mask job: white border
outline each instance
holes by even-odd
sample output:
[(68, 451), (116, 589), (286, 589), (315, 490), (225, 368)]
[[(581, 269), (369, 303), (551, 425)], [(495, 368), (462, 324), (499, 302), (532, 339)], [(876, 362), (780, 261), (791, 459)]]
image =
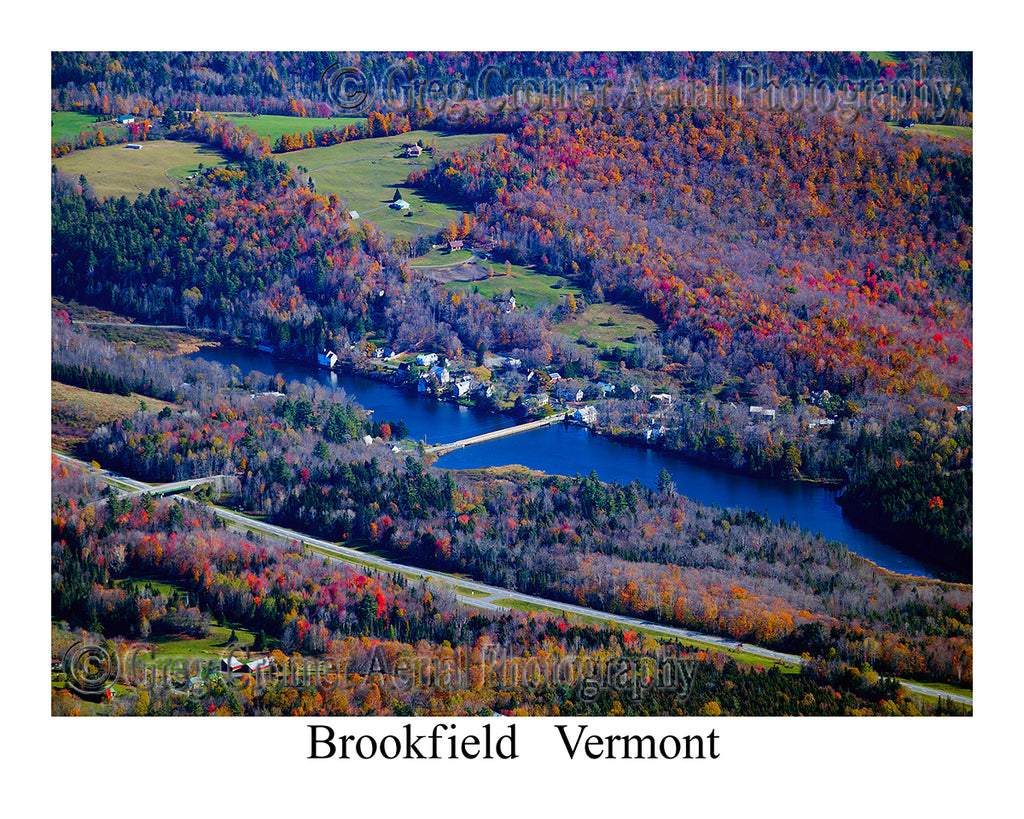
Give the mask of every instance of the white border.
[[(717, 814), (954, 815), (991, 802), (1013, 782), (1017, 767), (1015, 697), (1021, 662), (1010, 629), (1021, 538), (1008, 513), (1020, 504), (998, 470), (1019, 465), (1016, 352), (1006, 331), (1020, 307), (1019, 266), (1005, 239), (1017, 236), (1019, 173), (1016, 89), (1012, 87), (1011, 18), (985, 20), (972, 8), (860, 3), (827, 15), (821, 5), (711, 4), (711, 8), (532, 4), (372, 4), (370, 9), (247, 3), (226, 8), (178, 3), (155, 7), (119, 3), (107, 11), (75, 3), (28, 10), (29, 24), (9, 19), (3, 74), (14, 90), (13, 109), (25, 115), (7, 122), (5, 141), (17, 155), (33, 157), (6, 169), (8, 199), (4, 207), (11, 287), (3, 336), (14, 380), (6, 384), (5, 423), (18, 442), (8, 451), (7, 514), (13, 521), (5, 603), (9, 668), (28, 673), (4, 675), (3, 706), (14, 719), (7, 781), (22, 794), (67, 810), (94, 803), (96, 814), (120, 810), (186, 811), (287, 809), (301, 811), (377, 809), (385, 815), (551, 815), (558, 809), (600, 809), (599, 816), (657, 806), (659, 815), (713, 811)], [(302, 719), (212, 719), (78, 720), (49, 718), (49, 693), (40, 679), (48, 643), (48, 465), (38, 457), (48, 441), (49, 393), (44, 389), (49, 309), (48, 162), (41, 157), (49, 98), (49, 51), (80, 48), (83, 43), (149, 49), (206, 48), (445, 49), (672, 49), (925, 47), (974, 50), (979, 159), (976, 171), (976, 270), (977, 427), (976, 560), (975, 716), (967, 720), (859, 719), (589, 720), (617, 732), (705, 732), (715, 725), (723, 757), (715, 762), (566, 762), (549, 719), (517, 719), (522, 759), (509, 763), (356, 763), (307, 761), (308, 735)], [(335, 720), (356, 731), (385, 731), (377, 720)], [(11, 586), (23, 591), (11, 603)]]

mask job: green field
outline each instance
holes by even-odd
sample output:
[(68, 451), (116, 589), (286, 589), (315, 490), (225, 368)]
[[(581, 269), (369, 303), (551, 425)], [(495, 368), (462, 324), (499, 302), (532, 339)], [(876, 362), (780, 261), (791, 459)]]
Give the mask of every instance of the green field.
[(459, 290), (471, 292), (475, 289), (482, 295), (489, 298), (512, 290), (518, 304), (531, 307), (540, 304), (558, 304), (569, 292), (579, 299), (581, 291), (564, 278), (535, 272), (532, 266), (510, 265), (509, 274), (505, 274), (505, 266), (503, 262), (492, 262), (491, 267), (495, 274), (485, 280), (473, 282), (455, 282), (444, 286), (449, 290)]
[(176, 188), (189, 174), (197, 172), (200, 164), (209, 167), (226, 164), (228, 160), (221, 153), (207, 146), (189, 142), (157, 140), (142, 143), (142, 149), (136, 150), (127, 148), (123, 145), (113, 145), (72, 152), (53, 161), (59, 171), (75, 176), (84, 175), (98, 197), (121, 196), (134, 197), (158, 188)]
[(59, 141), (63, 136), (73, 141), (80, 131), (87, 129), (93, 131), (102, 130), (106, 137), (110, 137), (119, 132), (125, 126), (115, 125), (108, 120), (98, 124), (96, 115), (76, 112), (51, 112), (51, 141)]
[(455, 591), (462, 596), (473, 598), (481, 598), (490, 596), (488, 592), (470, 588), (456, 584)]
[(891, 51), (867, 51), (866, 53), (869, 58), (877, 62), (891, 62), (898, 63), (899, 61)]
[(629, 350), (633, 348), (632, 338), (637, 335), (656, 336), (657, 328), (654, 322), (626, 306), (609, 302), (589, 305), (584, 313), (578, 314), (556, 326), (556, 330), (583, 343), (593, 344), (602, 349), (617, 347)]
[(888, 122), (889, 129), (897, 133), (904, 133), (910, 135), (918, 135), (923, 134), (945, 138), (953, 138), (971, 142), (973, 138), (973, 127), (955, 126), (936, 124), (916, 124), (911, 128), (905, 129)]
[[(430, 167), (433, 160), (425, 154), (417, 158), (406, 158), (401, 146), (421, 140), (427, 146), (435, 145), (439, 154), (466, 150), (485, 142), (493, 134), (468, 134), (446, 135), (425, 131), (411, 131), (400, 135), (354, 141), (328, 147), (307, 149), (274, 156), (295, 166), (303, 166), (314, 179), (317, 193), (338, 195), (346, 204), (347, 209), (359, 212), (361, 217), (378, 224), (384, 232), (409, 239), (422, 235), (434, 235), (450, 221), (460, 218), (462, 211), (445, 203), (420, 195), (405, 184), (410, 172)], [(410, 209), (398, 211), (389, 208), (396, 187), (400, 188), (403, 199), (411, 205)]]
[(438, 248), (410, 260), (410, 267), (416, 268), (429, 267), (439, 267), (456, 266), (471, 260), (475, 257), (472, 252), (464, 250), (458, 250), (451, 252), (445, 249)]
[(224, 112), (211, 112), (215, 116), (222, 116), (226, 119), (248, 128), (260, 136), (268, 137), (272, 148), (278, 138), (284, 134), (293, 134), (297, 132), (304, 135), (313, 128), (343, 128), (349, 124), (365, 121), (363, 116), (343, 116), (328, 118), (286, 116), (282, 115), (267, 115), (263, 114), (255, 116)]
[[(658, 332), (655, 323), (630, 308), (623, 305), (606, 302), (590, 305), (583, 313), (579, 313), (554, 327), (557, 331), (580, 342), (606, 349), (613, 347), (632, 349), (631, 339), (636, 335), (654, 335)], [(532, 266), (511, 265), (506, 275), (504, 263), (494, 262), (491, 266), (496, 275), (481, 281), (469, 282), (455, 282), (445, 285), (447, 290), (476, 291), (489, 298), (512, 290), (518, 304), (530, 307), (540, 304), (558, 304), (569, 293), (581, 299), (581, 290), (564, 278), (535, 272)]]

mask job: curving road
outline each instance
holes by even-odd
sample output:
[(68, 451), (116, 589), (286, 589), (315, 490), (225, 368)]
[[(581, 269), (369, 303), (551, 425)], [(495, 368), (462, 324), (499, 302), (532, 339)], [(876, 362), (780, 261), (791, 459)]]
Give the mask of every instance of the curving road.
[[(637, 618), (615, 614), (582, 606), (530, 595), (521, 592), (402, 563), (317, 538), (289, 529), (257, 520), (241, 513), (214, 506), (213, 511), (221, 518), (251, 530), (312, 546), (333, 553), (339, 561), (363, 567), (368, 564), (381, 571), (398, 572), (431, 580), (446, 586), (455, 586), (481, 593), (479, 597), (463, 594), (454, 589), (456, 597), (465, 604), (488, 610), (504, 610), (509, 607), (498, 604), (496, 600), (510, 600), (554, 609), (632, 628), (639, 628), (669, 637), (726, 649), (741, 649), (746, 653), (763, 657), (767, 660), (787, 664), (800, 665), (802, 661), (799, 656), (746, 643), (741, 644), (733, 639), (655, 623)], [(58, 458), (99, 473), (106, 480), (153, 492), (170, 485), (149, 485), (103, 469), (97, 470), (80, 460), (55, 452)], [(973, 706), (973, 698), (936, 689), (923, 684), (900, 680), (901, 685), (910, 691)], [(201, 483), (212, 479), (194, 479)]]

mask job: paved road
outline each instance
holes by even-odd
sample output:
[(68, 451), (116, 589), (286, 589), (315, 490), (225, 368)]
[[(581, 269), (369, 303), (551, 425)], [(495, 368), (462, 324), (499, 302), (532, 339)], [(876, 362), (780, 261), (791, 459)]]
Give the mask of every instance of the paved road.
[[(763, 657), (769, 661), (798, 665), (803, 661), (799, 656), (773, 650), (727, 638), (659, 624), (635, 618), (526, 594), (521, 592), (400, 563), (378, 556), (309, 536), (296, 531), (257, 520), (240, 513), (214, 506), (213, 511), (222, 518), (245, 528), (320, 548), (336, 555), (338, 560), (361, 567), (367, 564), (389, 573), (398, 572), (431, 580), (445, 586), (457, 586), (480, 593), (476, 596), (455, 592), (458, 599), (465, 604), (488, 610), (504, 610), (509, 607), (498, 604), (497, 600), (512, 600), (597, 619), (631, 628), (640, 628), (669, 637), (721, 648), (740, 649), (746, 653)], [(973, 698), (938, 690), (922, 684), (901, 681), (902, 686), (912, 691), (973, 706)], [(157, 488), (105, 470), (99, 470), (105, 478), (135, 487), (152, 490)], [(54, 452), (62, 460), (89, 468), (84, 462)]]

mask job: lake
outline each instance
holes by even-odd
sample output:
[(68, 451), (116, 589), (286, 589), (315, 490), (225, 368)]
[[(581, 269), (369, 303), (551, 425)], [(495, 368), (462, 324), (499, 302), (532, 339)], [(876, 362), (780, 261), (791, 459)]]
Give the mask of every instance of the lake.
[[(890, 570), (934, 578), (941, 570), (907, 554), (851, 521), (834, 501), (836, 490), (815, 485), (781, 482), (741, 475), (691, 462), (673, 454), (626, 444), (592, 433), (585, 428), (560, 424), (459, 449), (442, 456), (436, 466), (457, 469), (517, 464), (547, 473), (572, 476), (595, 471), (602, 481), (626, 484), (635, 479), (653, 488), (662, 469), (669, 471), (679, 493), (711, 507), (752, 509), (778, 521), (782, 519), (845, 545), (848, 549)], [(261, 353), (229, 348), (204, 348), (188, 357), (239, 367), (243, 376), (254, 370), (268, 375), (281, 374), (286, 381), (311, 379), (345, 392), (380, 421), (405, 420), (411, 438), (433, 444), (451, 442), (517, 424), (512, 418), (430, 399), (371, 379), (308, 367)]]

